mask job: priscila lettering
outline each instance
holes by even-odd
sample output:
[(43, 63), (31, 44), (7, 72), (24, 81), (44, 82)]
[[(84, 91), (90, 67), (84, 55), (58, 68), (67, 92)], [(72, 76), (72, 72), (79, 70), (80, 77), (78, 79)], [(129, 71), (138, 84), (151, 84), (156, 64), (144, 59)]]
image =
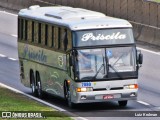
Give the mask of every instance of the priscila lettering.
[(29, 49), (27, 45), (26, 47), (25, 45), (23, 53), (23, 57), (26, 58), (26, 57), (33, 60), (43, 62), (47, 62), (47, 56), (45, 55), (43, 50), (35, 51), (33, 49)]
[(119, 39), (126, 39), (126, 35), (124, 34), (122, 34), (119, 32), (115, 33), (110, 34), (112, 35), (107, 35), (99, 34), (96, 36), (93, 35), (93, 33), (87, 33), (83, 35), (81, 40), (83, 41), (87, 41), (91, 39), (92, 40), (112, 40), (116, 39), (114, 40)]

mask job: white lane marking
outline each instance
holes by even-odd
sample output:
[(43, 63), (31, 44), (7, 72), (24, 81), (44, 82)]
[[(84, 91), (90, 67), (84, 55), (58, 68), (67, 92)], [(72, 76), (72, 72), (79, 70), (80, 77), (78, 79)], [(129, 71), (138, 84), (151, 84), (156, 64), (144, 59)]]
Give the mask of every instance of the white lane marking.
[(59, 111), (63, 112), (67, 111), (66, 112), (69, 114), (67, 115), (76, 116), (76, 117), (70, 117), (74, 119), (74, 118), (78, 119), (76, 118), (83, 120), (89, 120), (83, 117), (78, 117), (79, 116), (74, 114), (70, 112), (69, 112), (66, 110), (57, 106), (44, 101), (35, 97), (25, 93), (21, 91), (11, 87), (2, 83), (0, 83), (0, 86), (4, 87), (14, 92), (19, 93), (32, 99), (44, 104), (53, 108)]
[(137, 101), (138, 103), (148, 106), (151, 105), (147, 103), (142, 101)]
[(1, 54), (0, 53), (0, 57), (7, 57), (5, 55)]
[(72, 117), (77, 120), (79, 119), (84, 120), (89, 120), (83, 117)]
[(18, 59), (12, 58), (7, 58), (14, 61), (16, 61)]
[[(7, 58), (10, 60), (16, 61), (17, 59), (9, 57)], [(8, 56), (1, 54), (0, 53), (0, 57), (4, 57), (3, 58)]]
[(14, 34), (10, 34), (12, 35), (11, 36), (16, 37), (18, 36)]
[(156, 108), (160, 110), (160, 107), (158, 107)]
[(148, 52), (153, 54), (160, 55), (160, 52), (156, 52), (149, 50), (143, 48), (137, 47), (137, 49), (141, 49), (140, 50)]
[(17, 16), (19, 15), (11, 13), (4, 11), (0, 11), (0, 12), (10, 15)]

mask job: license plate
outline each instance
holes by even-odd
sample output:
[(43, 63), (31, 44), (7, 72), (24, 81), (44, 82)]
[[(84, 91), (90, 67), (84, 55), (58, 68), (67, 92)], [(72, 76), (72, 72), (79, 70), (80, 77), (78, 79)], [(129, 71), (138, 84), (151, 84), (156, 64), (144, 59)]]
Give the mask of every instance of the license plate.
[(103, 96), (103, 99), (113, 99), (115, 97), (112, 95), (107, 95)]

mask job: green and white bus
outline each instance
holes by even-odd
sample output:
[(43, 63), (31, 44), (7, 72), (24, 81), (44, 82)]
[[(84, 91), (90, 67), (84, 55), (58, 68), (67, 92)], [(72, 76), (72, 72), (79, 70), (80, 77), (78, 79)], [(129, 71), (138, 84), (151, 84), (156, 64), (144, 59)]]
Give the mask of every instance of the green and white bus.
[(128, 100), (134, 100), (137, 98), (138, 84), (137, 86), (138, 72), (139, 68), (142, 64), (143, 58), (142, 54), (136, 49), (136, 45), (132, 31), (132, 26), (128, 21), (107, 16), (101, 13), (84, 9), (61, 6), (41, 7), (36, 5), (19, 11), (18, 18), (18, 49), (21, 81), (26, 87), (31, 87), (33, 94), (41, 98), (44, 92), (66, 99), (70, 107), (72, 107), (76, 104), (81, 103), (88, 103), (112, 101), (118, 101), (120, 106), (126, 106)]

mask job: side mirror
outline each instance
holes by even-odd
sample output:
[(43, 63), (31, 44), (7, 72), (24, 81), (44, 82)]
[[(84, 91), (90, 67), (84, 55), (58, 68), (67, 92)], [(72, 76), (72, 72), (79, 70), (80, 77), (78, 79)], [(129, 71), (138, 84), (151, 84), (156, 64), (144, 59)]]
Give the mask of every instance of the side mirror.
[(141, 52), (139, 55), (139, 60), (138, 58), (139, 64), (141, 64), (143, 63), (143, 54)]

